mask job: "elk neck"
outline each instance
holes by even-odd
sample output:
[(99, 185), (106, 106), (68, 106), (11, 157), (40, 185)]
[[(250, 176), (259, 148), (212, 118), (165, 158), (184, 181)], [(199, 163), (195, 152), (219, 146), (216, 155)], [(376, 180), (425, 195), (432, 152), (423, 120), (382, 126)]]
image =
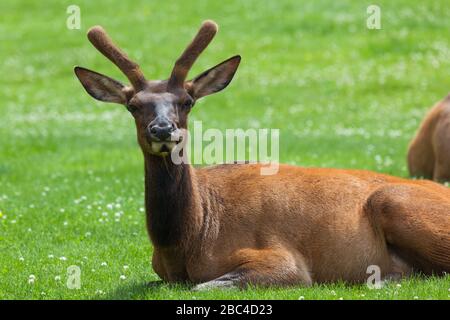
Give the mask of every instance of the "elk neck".
[(195, 178), (195, 170), (188, 164), (174, 164), (169, 157), (164, 158), (148, 154), (144, 154), (145, 162), (145, 200), (147, 220), (147, 227), (151, 240), (156, 247), (166, 248), (170, 247), (175, 248), (181, 248), (195, 242), (191, 241), (200, 235), (202, 227), (203, 214), (201, 208), (201, 202), (197, 188)]

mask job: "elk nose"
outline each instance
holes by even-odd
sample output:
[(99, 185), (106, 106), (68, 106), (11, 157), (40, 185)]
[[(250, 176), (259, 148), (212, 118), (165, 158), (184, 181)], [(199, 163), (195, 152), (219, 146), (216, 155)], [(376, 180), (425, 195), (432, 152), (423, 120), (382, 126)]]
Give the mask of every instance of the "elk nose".
[(150, 123), (149, 127), (150, 139), (153, 140), (161, 141), (170, 140), (171, 135), (174, 130), (175, 132), (175, 125), (171, 122), (167, 120), (161, 120), (159, 121), (155, 121), (151, 123)]

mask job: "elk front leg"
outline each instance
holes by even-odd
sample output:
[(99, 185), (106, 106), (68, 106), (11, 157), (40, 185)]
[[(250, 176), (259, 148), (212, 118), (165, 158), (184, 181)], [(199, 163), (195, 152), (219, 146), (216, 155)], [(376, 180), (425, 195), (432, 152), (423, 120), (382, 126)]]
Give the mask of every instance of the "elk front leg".
[(207, 290), (217, 288), (244, 288), (249, 285), (264, 286), (283, 286), (299, 284), (307, 286), (312, 285), (312, 280), (305, 263), (302, 257), (297, 254), (295, 256), (288, 251), (283, 249), (264, 249), (260, 250), (246, 249), (242, 249), (234, 256), (237, 258), (236, 263), (237, 267), (233, 270), (213, 280), (199, 284), (192, 289), (195, 290)]

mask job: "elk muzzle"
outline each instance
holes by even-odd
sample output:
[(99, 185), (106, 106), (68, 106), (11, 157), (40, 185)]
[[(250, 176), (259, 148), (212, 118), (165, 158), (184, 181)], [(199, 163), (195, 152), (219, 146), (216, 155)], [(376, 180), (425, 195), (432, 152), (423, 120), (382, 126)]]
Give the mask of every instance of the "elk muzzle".
[(160, 142), (166, 141), (170, 141), (171, 135), (176, 129), (176, 125), (164, 117), (158, 117), (150, 123), (147, 130), (147, 134), (151, 143), (156, 141)]
[(146, 132), (146, 137), (148, 142), (151, 146), (152, 151), (157, 154), (164, 154), (172, 151), (178, 140), (176, 136), (177, 128), (176, 124), (165, 117), (156, 117), (148, 126)]

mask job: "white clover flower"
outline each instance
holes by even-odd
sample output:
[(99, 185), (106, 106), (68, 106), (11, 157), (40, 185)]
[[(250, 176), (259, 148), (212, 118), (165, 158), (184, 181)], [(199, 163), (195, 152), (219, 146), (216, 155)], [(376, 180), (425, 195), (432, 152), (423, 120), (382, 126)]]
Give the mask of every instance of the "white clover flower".
[(107, 263), (106, 262), (102, 262), (101, 265), (102, 266), (107, 266)]
[(57, 275), (57, 277), (56, 275), (54, 279), (56, 280), (54, 281), (60, 281), (61, 280), (61, 276)]
[(61, 261), (65, 261), (68, 259), (66, 257), (62, 256), (59, 258)]
[(31, 274), (28, 279), (28, 283), (30, 284), (34, 284), (36, 277), (32, 274)]
[(19, 257), (19, 261), (24, 261), (24, 258), (23, 257)]
[(53, 254), (49, 254), (48, 257), (48, 258), (53, 259), (54, 257), (54, 255)]
[(126, 278), (126, 276), (125, 275), (121, 275), (120, 278), (120, 280), (125, 280)]
[[(128, 265), (124, 265), (123, 268), (125, 270), (129, 269), (129, 266)], [(450, 289), (449, 290), (450, 292)]]
[(304, 296), (300, 296), (298, 300), (304, 300), (306, 298)]

